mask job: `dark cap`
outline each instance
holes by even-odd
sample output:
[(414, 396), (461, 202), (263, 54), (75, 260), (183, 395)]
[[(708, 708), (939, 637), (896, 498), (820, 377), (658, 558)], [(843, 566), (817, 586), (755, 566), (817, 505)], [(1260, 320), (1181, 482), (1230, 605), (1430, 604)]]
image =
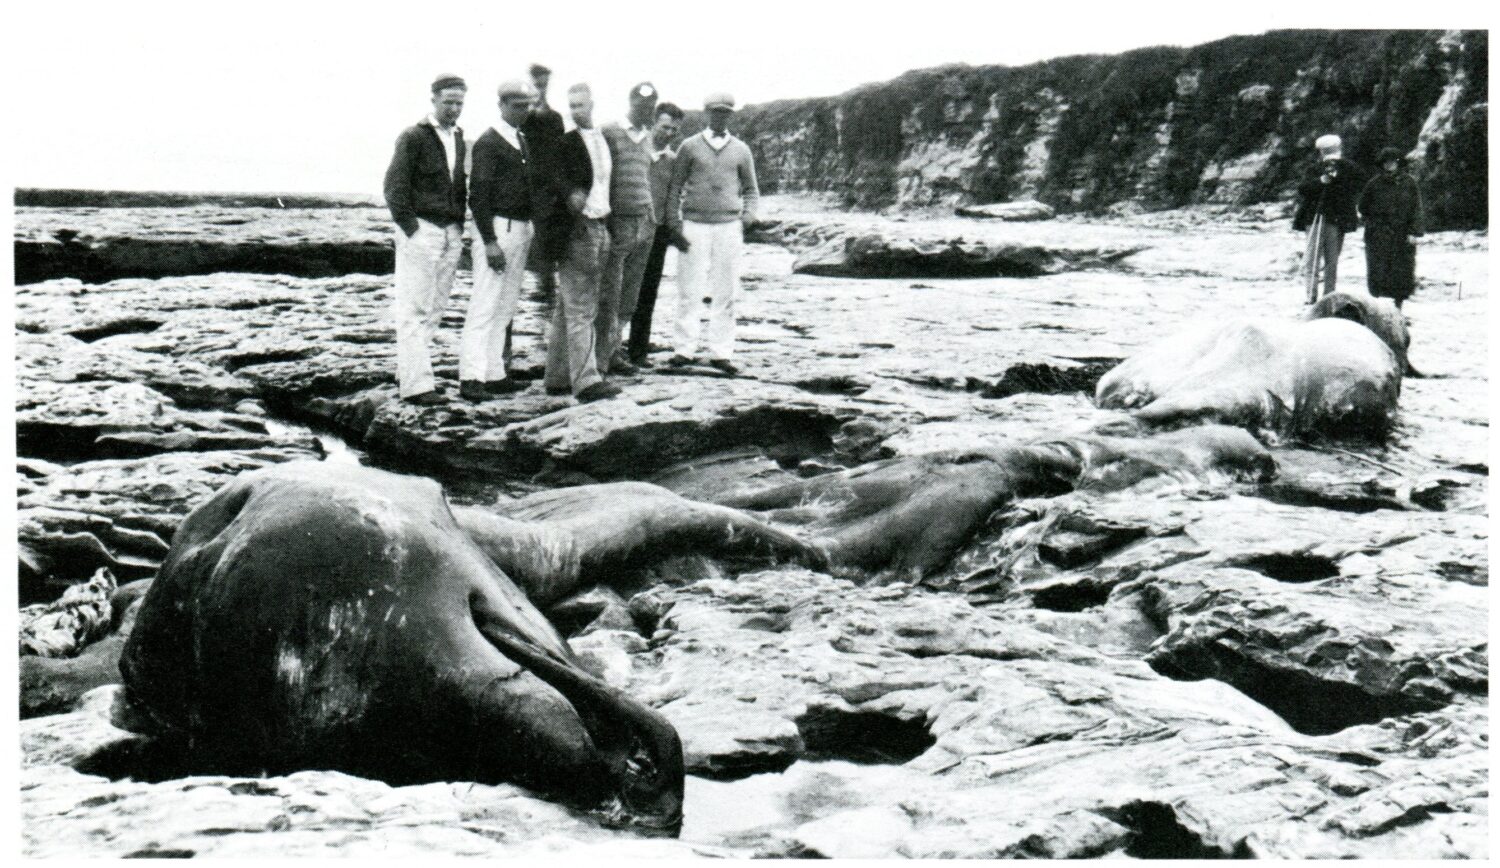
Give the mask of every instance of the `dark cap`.
[(542, 64), (538, 63), (532, 63), (529, 68), (529, 74), (533, 77), (541, 75), (551, 75), (551, 69)]
[(659, 95), (658, 92), (652, 83), (648, 82), (642, 82), (633, 87), (629, 93), (629, 99), (633, 101), (655, 100)]
[(444, 89), (454, 87), (458, 87), (466, 89), (466, 83), (461, 77), (451, 74), (444, 74), (438, 76), (433, 82), (431, 86), (432, 93), (436, 93)]
[(1394, 161), (1401, 163), (1405, 161), (1405, 154), (1397, 148), (1391, 147), (1385, 147), (1379, 153), (1377, 159), (1378, 164), (1383, 165), (1388, 162)]

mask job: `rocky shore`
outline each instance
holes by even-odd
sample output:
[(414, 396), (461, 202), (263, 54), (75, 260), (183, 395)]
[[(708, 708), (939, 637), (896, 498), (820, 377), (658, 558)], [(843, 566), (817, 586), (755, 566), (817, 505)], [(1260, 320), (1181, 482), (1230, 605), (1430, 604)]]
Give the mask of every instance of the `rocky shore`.
[[(939, 857), (1482, 857), (1487, 855), (1487, 236), (1445, 231), (1421, 243), (1411, 359), (1427, 376), (1403, 383), (1397, 431), (1385, 446), (1270, 440), (1280, 473), (1273, 481), (1199, 480), (1023, 500), (998, 513), (949, 565), (917, 582), (676, 558), (619, 581), (557, 621), (598, 674), (662, 713), (682, 734), (690, 776), (681, 838), (650, 839), (611, 829), (517, 787), (448, 782), (401, 787), (322, 770), (247, 780), (166, 767), (145, 740), (109, 723), (126, 611), (79, 609), (107, 622), (59, 657), (22, 657), (22, 830), (26, 855), (507, 855)], [(474, 405), (457, 399), (455, 349), (469, 282), (463, 271), (434, 355), (448, 403), (415, 408), (394, 399), (388, 228), (374, 209), (18, 208), (16, 305), (20, 603), (46, 605), (107, 569), (113, 587), (153, 576), (182, 517), (231, 477), (294, 459), (352, 461), (437, 478), (455, 503), (492, 503), (544, 489), (597, 481), (646, 480), (701, 499), (905, 455), (1015, 443), (1078, 432), (1118, 416), (1092, 406), (1093, 383), (1133, 350), (1193, 322), (1298, 315), (1297, 239), (1277, 213), (1190, 211), (1018, 223), (956, 216), (905, 219), (829, 211), (810, 199), (776, 198), (748, 248), (735, 379), (659, 368), (624, 383), (620, 399), (581, 406), (540, 389), (542, 302), (528, 291), (516, 324), (517, 373), (536, 382), (514, 397)], [(1341, 280), (1363, 282), (1363, 250), (1351, 235)]]

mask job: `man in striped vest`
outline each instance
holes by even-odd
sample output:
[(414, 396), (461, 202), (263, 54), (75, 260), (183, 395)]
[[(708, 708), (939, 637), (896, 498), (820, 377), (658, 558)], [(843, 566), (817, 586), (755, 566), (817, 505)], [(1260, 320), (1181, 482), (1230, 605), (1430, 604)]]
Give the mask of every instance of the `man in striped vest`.
[(611, 248), (602, 280), (596, 326), (597, 363), (601, 374), (631, 374), (636, 370), (625, 356), (621, 343), (622, 334), (632, 318), (655, 233), (656, 225), (651, 192), (652, 146), (652, 127), (658, 96), (653, 84), (644, 82), (632, 88), (629, 94), (629, 113), (626, 121), (606, 124), (600, 129), (608, 145), (612, 162), (609, 223)]

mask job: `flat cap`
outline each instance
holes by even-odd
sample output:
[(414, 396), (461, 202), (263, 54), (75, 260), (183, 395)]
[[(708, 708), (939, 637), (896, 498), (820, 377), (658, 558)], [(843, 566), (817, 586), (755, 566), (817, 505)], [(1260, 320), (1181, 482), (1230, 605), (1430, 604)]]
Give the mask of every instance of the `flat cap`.
[(538, 63), (532, 63), (529, 68), (528, 71), (531, 76), (547, 75), (551, 75), (551, 69), (542, 64)]
[(1382, 165), (1388, 162), (1394, 161), (1400, 163), (1405, 162), (1405, 154), (1397, 148), (1388, 146), (1382, 149), (1379, 153), (1377, 159), (1377, 163)]
[(735, 102), (733, 96), (727, 92), (715, 92), (710, 94), (705, 98), (704, 105), (705, 110), (709, 110), (719, 108), (733, 110), (735, 106)]
[(1329, 156), (1338, 156), (1341, 154), (1342, 144), (1341, 138), (1335, 134), (1326, 134), (1315, 139), (1315, 147), (1323, 154)]
[(497, 90), (499, 99), (523, 98), (530, 99), (534, 98), (534, 91), (531, 85), (527, 82), (519, 80), (509, 80), (500, 84)]
[(447, 88), (456, 87), (467, 88), (466, 84), (463, 78), (453, 74), (443, 74), (436, 77), (431, 86), (432, 93), (436, 93)]
[(658, 98), (658, 92), (652, 83), (648, 82), (641, 82), (633, 87), (630, 91), (629, 98), (634, 101), (639, 100), (648, 100)]

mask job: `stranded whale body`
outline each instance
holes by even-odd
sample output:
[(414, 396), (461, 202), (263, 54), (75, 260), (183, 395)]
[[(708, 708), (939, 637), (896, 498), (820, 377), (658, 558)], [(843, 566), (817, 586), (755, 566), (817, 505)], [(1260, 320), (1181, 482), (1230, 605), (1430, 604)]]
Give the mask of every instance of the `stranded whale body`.
[(499, 568), (519, 584), (534, 604), (545, 607), (592, 586), (611, 583), (615, 577), (676, 553), (702, 553), (719, 557), (791, 562), (817, 568), (827, 566), (827, 555), (821, 548), (745, 513), (726, 507), (692, 501), (657, 485), (638, 482), (617, 482), (549, 490), (497, 507), (457, 507), (453, 510), (458, 523)]
[(1185, 424), (1210, 421), (1289, 434), (1380, 439), (1394, 422), (1405, 361), (1391, 346), (1404, 346), (1405, 331), (1399, 320), (1384, 316), (1373, 298), (1368, 305), (1350, 293), (1312, 310), (1314, 318), (1300, 321), (1238, 321), (1207, 329), (1190, 329), (1149, 346), (1105, 374), (1096, 386), (1095, 401), (1100, 407), (1126, 410), (1149, 424)]
[(547, 492), (495, 507), (450, 509), (436, 482), (354, 466), (301, 462), (255, 471), (222, 488), (187, 518), (142, 603), (120, 663), (127, 691), (119, 725), (180, 742), (217, 771), (244, 772), (331, 768), (389, 781), (444, 780), (511, 781), (596, 810), (609, 820), (669, 831), (680, 826), (684, 776), (681, 740), (664, 718), (585, 672), (539, 608), (670, 555), (690, 552), (728, 559), (792, 562), (846, 573), (924, 575), (951, 561), (993, 513), (1015, 499), (1087, 488), (1118, 490), (1155, 477), (1198, 478), (1215, 473), (1264, 479), (1276, 471), (1270, 455), (1248, 433), (1220, 425), (1143, 436), (1079, 435), (1026, 445), (895, 458), (710, 505), (644, 483), (611, 483)]
[(1153, 477), (1196, 478), (1217, 473), (1263, 481), (1276, 474), (1275, 462), (1265, 448), (1243, 431), (1214, 424), (1144, 437), (1081, 435), (1036, 443), (980, 450), (940, 452), (891, 459), (720, 500), (725, 505), (760, 512), (771, 523), (797, 526), (822, 546), (834, 567), (860, 572), (880, 572), (919, 579), (941, 568), (968, 543), (991, 514), (1019, 498), (1054, 495), (1081, 488), (1120, 489)]
[(1340, 318), (1361, 324), (1378, 336), (1395, 354), (1404, 374), (1412, 374), (1407, 357), (1410, 339), (1405, 317), (1401, 310), (1389, 299), (1375, 297), (1360, 291), (1336, 291), (1326, 295), (1308, 309), (1304, 318), (1310, 320), (1325, 318)]
[(390, 781), (461, 780), (520, 783), (638, 826), (673, 829), (680, 825), (684, 775), (680, 739), (665, 719), (584, 672), (547, 620), (457, 525), (436, 482), (364, 468), (299, 462), (246, 474), (223, 488), (186, 518), (141, 608), (121, 661), (129, 707), (125, 725), (183, 739), (191, 756), (209, 757), (223, 769), (281, 771), (303, 768), (333, 768)]

